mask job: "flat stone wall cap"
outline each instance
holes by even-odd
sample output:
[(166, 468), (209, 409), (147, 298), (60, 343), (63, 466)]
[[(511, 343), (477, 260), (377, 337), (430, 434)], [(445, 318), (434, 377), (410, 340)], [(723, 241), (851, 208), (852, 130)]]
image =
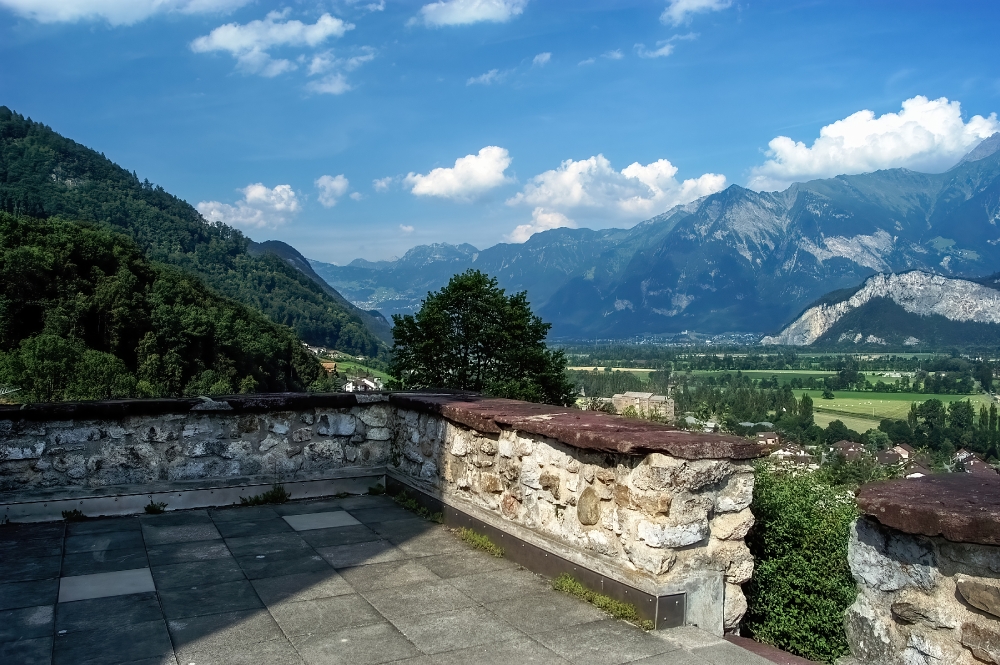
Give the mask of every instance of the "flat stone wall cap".
[(884, 525), (909, 534), (929, 536), (941, 536), (953, 542), (1000, 545), (1000, 475), (982, 476), (963, 473), (951, 473), (873, 483), (860, 488), (857, 495), (857, 503), (861, 511)]
[(483, 433), (498, 433), (503, 429), (512, 429), (526, 433), (550, 438), (572, 447), (592, 451), (638, 455), (658, 452), (685, 459), (752, 459), (765, 455), (765, 446), (737, 436), (691, 432), (653, 422), (616, 416), (605, 413), (468, 394), (416, 393), (392, 393), (390, 403), (402, 408), (432, 413)]

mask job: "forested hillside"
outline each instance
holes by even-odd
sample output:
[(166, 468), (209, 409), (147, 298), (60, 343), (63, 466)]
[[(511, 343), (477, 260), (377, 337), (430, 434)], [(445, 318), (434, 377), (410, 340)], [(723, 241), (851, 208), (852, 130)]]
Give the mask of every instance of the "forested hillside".
[(354, 307), (337, 302), (324, 289), (271, 252), (250, 254), (250, 241), (238, 231), (221, 224), (208, 224), (191, 205), (110, 162), (106, 157), (59, 135), (44, 125), (0, 107), (0, 211), (42, 219), (54, 217), (106, 224), (130, 237), (151, 260), (171, 264), (200, 277), (210, 288), (263, 312), (273, 321), (290, 326), (300, 338), (312, 344), (368, 355), (377, 355), (384, 346), (364, 324)]
[(21, 401), (216, 394), (247, 392), (303, 390), (326, 376), (317, 359), (305, 350), (290, 329), (274, 323), (258, 311), (211, 292), (196, 278), (174, 267), (151, 263), (132, 240), (101, 225), (37, 219), (0, 213), (0, 383), (20, 389), (12, 396)]

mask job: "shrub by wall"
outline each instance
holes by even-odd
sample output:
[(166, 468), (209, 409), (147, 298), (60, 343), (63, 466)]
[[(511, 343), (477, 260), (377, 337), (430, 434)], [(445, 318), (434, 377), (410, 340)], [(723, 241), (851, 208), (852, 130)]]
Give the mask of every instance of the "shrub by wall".
[(757, 465), (752, 511), (757, 523), (746, 541), (756, 560), (753, 578), (746, 587), (749, 609), (741, 626), (755, 638), (811, 660), (830, 662), (849, 651), (842, 618), (858, 592), (847, 561), (847, 546), (851, 524), (857, 514), (853, 493), (843, 487), (830, 486), (814, 473), (781, 471), (764, 462)]

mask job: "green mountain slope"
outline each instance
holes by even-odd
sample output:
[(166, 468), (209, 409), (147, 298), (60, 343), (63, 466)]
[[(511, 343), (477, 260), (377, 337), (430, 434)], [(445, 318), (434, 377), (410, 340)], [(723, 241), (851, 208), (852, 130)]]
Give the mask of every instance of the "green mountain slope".
[(151, 263), (131, 239), (100, 225), (28, 218), (0, 212), (0, 383), (20, 389), (14, 396), (20, 401), (218, 394), (238, 392), (303, 390), (326, 375), (323, 369), (287, 327), (276, 324), (256, 310), (211, 292), (195, 277), (173, 267)]
[(0, 106), (0, 210), (37, 218), (55, 217), (106, 224), (131, 237), (150, 259), (173, 265), (199, 276), (205, 283), (222, 294), (258, 309), (274, 321), (291, 327), (300, 338), (310, 343), (367, 355), (377, 355), (383, 346), (352, 306), (336, 301), (324, 288), (270, 252), (251, 253), (251, 241), (236, 230), (221, 224), (208, 224), (191, 205), (110, 162), (107, 158), (9, 110)]

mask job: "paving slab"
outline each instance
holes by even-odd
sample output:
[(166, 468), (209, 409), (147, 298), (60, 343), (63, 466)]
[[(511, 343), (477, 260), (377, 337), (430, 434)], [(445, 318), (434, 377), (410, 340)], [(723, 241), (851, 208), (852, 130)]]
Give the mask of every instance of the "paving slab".
[(218, 525), (223, 522), (238, 521), (261, 521), (275, 519), (279, 517), (273, 508), (269, 506), (247, 506), (243, 507), (237, 507), (223, 508), (209, 511), (209, 515), (214, 522)]
[(153, 662), (170, 662), (174, 655), (164, 620), (153, 621), (130, 624), (121, 624), (99, 631), (84, 631), (68, 633), (56, 636), (53, 649), (53, 664), (58, 665), (110, 665), (152, 659)]
[(361, 594), (384, 616), (391, 621), (406, 617), (445, 611), (474, 606), (479, 604), (443, 580), (434, 582), (420, 583), (380, 590), (366, 591)]
[(42, 556), (44, 557), (18, 558), (11, 559), (5, 556), (4, 564), (0, 567), (0, 582), (26, 581), (52, 578), (56, 578), (60, 575), (62, 556)]
[(644, 658), (630, 662), (628, 665), (712, 665), (707, 661), (682, 648), (676, 650), (667, 652)]
[(321, 512), (327, 512), (337, 510), (344, 510), (344, 499), (338, 498), (325, 499), (301, 501), (291, 501), (287, 503), (273, 506), (273, 510), (280, 516)]
[(190, 524), (161, 526), (144, 523), (142, 527), (142, 534), (147, 546), (152, 546), (177, 543), (214, 540), (222, 537), (214, 523), (210, 521), (206, 523), (202, 522)]
[(63, 553), (63, 536), (53, 536), (44, 538), (6, 541), (0, 547), (0, 559), (7, 560), (13, 557), (35, 557), (58, 556)]
[(0, 611), (0, 642), (7, 642), (49, 636), (53, 634), (54, 610), (54, 605), (43, 605), (41, 606), (13, 609)]
[(291, 557), (283, 554), (278, 556), (270, 555), (261, 555), (246, 557), (238, 557), (237, 561), (247, 578), (253, 580), (264, 578), (283, 576), (299, 573), (323, 572), (332, 569), (322, 557), (311, 550), (306, 550), (313, 553), (302, 556)]
[(367, 565), (343, 569), (339, 571), (344, 578), (354, 588), (361, 592), (378, 590), (436, 581), (440, 579), (432, 572), (412, 559), (406, 561)]
[(179, 656), (181, 664), (196, 663), (196, 665), (302, 665), (304, 662), (290, 642), (286, 638), (282, 637), (273, 640), (251, 644), (234, 644), (224, 649), (213, 651), (185, 650)]
[(407, 539), (430, 531), (439, 526), (426, 520), (403, 519), (383, 522), (379, 522), (369, 523), (367, 526), (384, 538), (389, 539)]
[(423, 652), (430, 655), (489, 643), (507, 641), (521, 637), (522, 633), (480, 607), (473, 606), (442, 612), (398, 618), (392, 622), (400, 631)]
[(328, 631), (357, 626), (380, 623), (385, 621), (381, 614), (358, 593), (291, 603), (284, 603), (268, 608), (286, 636), (290, 637), (312, 634), (322, 634)]
[(64, 554), (87, 553), (129, 548), (144, 547), (142, 534), (138, 531), (114, 531), (102, 533), (70, 536), (65, 537)]
[(61, 573), (65, 576), (77, 576), (147, 567), (148, 561), (145, 548), (141, 547), (130, 547), (128, 548), (64, 555)]
[(245, 579), (244, 573), (234, 557), (196, 561), (151, 567), (151, 572), (157, 589), (166, 589), (204, 585)]
[(667, 652), (677, 650), (677, 645), (649, 634), (639, 628), (615, 619), (604, 619), (546, 633), (535, 635), (535, 639), (551, 650), (573, 663), (581, 665), (616, 665)]
[(162, 619), (159, 601), (155, 592), (141, 593), (60, 603), (56, 609), (55, 631), (59, 634), (87, 630), (100, 630), (119, 624), (137, 623)]
[(282, 631), (267, 610), (259, 609), (222, 613), (168, 620), (167, 625), (176, 654), (185, 662), (197, 661), (192, 658), (188, 660), (188, 652), (219, 653), (238, 647), (284, 638)]
[(61, 578), (58, 599), (59, 603), (156, 591), (149, 568), (136, 569)]
[(147, 547), (147, 555), (150, 566), (161, 566), (187, 562), (202, 561), (224, 558), (232, 558), (232, 553), (222, 539), (214, 541), (203, 541)]
[(264, 607), (249, 581), (242, 580), (210, 585), (204, 585), (188, 588), (180, 588), (161, 590), (159, 594), (164, 616), (169, 620), (234, 611), (260, 609)]
[(420, 516), (399, 506), (393, 505), (367, 508), (358, 508), (348, 509), (348, 512), (359, 521), (366, 524), (391, 521), (406, 520), (424, 520)]
[(319, 572), (312, 572), (256, 579), (251, 582), (260, 598), (268, 608), (284, 603), (318, 599), (356, 593), (354, 589), (335, 571), (329, 568)]
[(53, 640), (51, 636), (31, 639), (25, 639), (14, 642), (6, 642), (0, 643), (0, 662), (21, 665), (50, 665), (52, 661), (52, 648)]
[(54, 604), (57, 600), (59, 581), (54, 579), (38, 580), (0, 584), (0, 610), (13, 609), (19, 608)]
[(321, 634), (293, 637), (291, 641), (307, 665), (374, 665), (406, 659), (422, 655), (415, 645), (406, 638), (396, 627), (389, 623), (380, 623), (334, 631), (325, 631)]
[(568, 661), (528, 637), (521, 636), (510, 640), (488, 644), (437, 654), (432, 661), (435, 665), (467, 665), (471, 663), (478, 665), (509, 665), (523, 663), (530, 663), (534, 665), (570, 665)]
[(691, 653), (714, 665), (773, 665), (773, 661), (767, 659), (750, 651), (724, 641), (715, 645), (692, 649)]
[(282, 517), (294, 531), (301, 531), (358, 525), (362, 523), (345, 510), (337, 510), (328, 512), (318, 512), (302, 514), (287, 514)]
[(11, 542), (22, 542), (27, 540), (43, 538), (61, 538), (65, 531), (65, 522), (50, 522), (46, 523), (34, 523), (26, 524), (12, 523), (4, 525), (0, 532), (0, 547)]
[(598, 608), (562, 593), (549, 591), (544, 593), (529, 595), (521, 595), (485, 605), (486, 609), (518, 629), (529, 635), (553, 631), (584, 623), (606, 619), (608, 615)]
[(388, 539), (409, 555), (415, 557), (420, 557), (444, 554), (454, 552), (467, 552), (470, 548), (455, 535), (443, 527), (439, 526), (425, 532), (408, 536), (388, 536)]
[(517, 570), (502, 570), (453, 578), (448, 581), (461, 591), (478, 601), (485, 604), (525, 595), (529, 595), (541, 593), (552, 590), (550, 583), (542, 577), (523, 569)]
[(212, 523), (212, 520), (207, 510), (201, 509), (194, 510), (170, 511), (157, 515), (143, 515), (139, 517), (144, 526), (162, 527)]
[(81, 522), (71, 522), (66, 524), (66, 531), (67, 535), (77, 535), (94, 534), (118, 531), (139, 531), (141, 527), (141, 521), (136, 517), (118, 517), (116, 518), (109, 518), (89, 520)]
[(317, 548), (317, 552), (333, 567), (339, 568), (397, 561), (410, 558), (407, 554), (386, 540), (375, 540), (352, 544)]
[(420, 563), (442, 578), (445, 579), (505, 570), (522, 570), (519, 565), (506, 558), (494, 556), (467, 546), (464, 550), (459, 550), (445, 554), (424, 557), (420, 557)]
[(272, 518), (265, 518), (254, 520), (238, 520), (220, 521), (216, 523), (216, 527), (221, 535), (226, 538), (261, 535), (273, 533), (290, 532), (292, 528), (285, 520), (276, 516)]
[(312, 549), (299, 533), (288, 532), (230, 538), (225, 541), (232, 554), (237, 557), (264, 555), (270, 555), (274, 557), (278, 555), (286, 555), (290, 557), (301, 556), (307, 552), (311, 553)]
[(349, 526), (303, 531), (299, 533), (306, 542), (313, 547), (320, 548), (374, 541), (381, 539), (379, 535), (364, 525)]

